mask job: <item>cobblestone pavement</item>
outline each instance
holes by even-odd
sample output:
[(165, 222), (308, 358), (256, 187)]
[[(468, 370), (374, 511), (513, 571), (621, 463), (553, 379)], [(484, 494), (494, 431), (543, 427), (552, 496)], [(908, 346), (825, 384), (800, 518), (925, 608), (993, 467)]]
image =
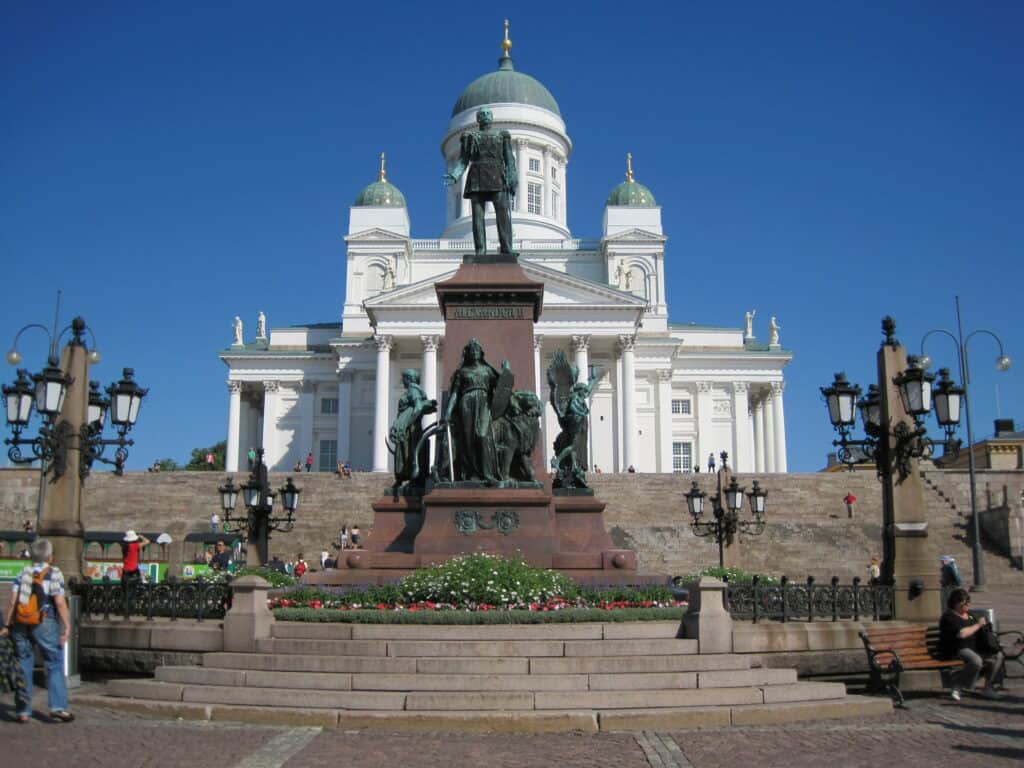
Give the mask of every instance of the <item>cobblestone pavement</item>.
[[(214, 764), (223, 768), (304, 768), (314, 765), (368, 768), (509, 768), (527, 766), (646, 768), (742, 768), (746, 766), (795, 768), (897, 765), (913, 768), (955, 764), (958, 768), (1018, 766), (1024, 763), (1024, 696), (1010, 694), (996, 702), (968, 696), (959, 704), (934, 694), (910, 699), (909, 708), (881, 718), (793, 725), (672, 732), (576, 734), (398, 734), (241, 725), (232, 723), (148, 719), (139, 715), (80, 706), (74, 724), (49, 724), (41, 713), (28, 725), (15, 724), (9, 699), (0, 706), (0, 755), (33, 754), (34, 762), (53, 768), (106, 764), (113, 755), (130, 766), (190, 766)], [(46, 712), (44, 694), (36, 699), (36, 713)]]

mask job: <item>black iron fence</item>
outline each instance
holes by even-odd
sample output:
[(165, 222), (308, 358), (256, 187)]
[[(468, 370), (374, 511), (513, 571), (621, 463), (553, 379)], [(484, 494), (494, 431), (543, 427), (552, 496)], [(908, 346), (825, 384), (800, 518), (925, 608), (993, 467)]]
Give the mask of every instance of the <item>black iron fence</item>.
[(108, 620), (110, 616), (178, 619), (222, 619), (230, 606), (232, 594), (230, 580), (209, 582), (199, 581), (181, 581), (170, 576), (166, 581), (157, 583), (126, 582), (114, 582), (104, 577), (103, 582), (73, 583), (72, 591), (82, 598), (82, 616), (101, 617)]
[(755, 576), (750, 583), (727, 583), (726, 596), (726, 607), (732, 617), (738, 619), (782, 621), (799, 621), (860, 619), (884, 620), (893, 618), (894, 600), (894, 588), (890, 585), (862, 584), (860, 578), (854, 578), (852, 584), (840, 584), (838, 577), (833, 577), (828, 584), (816, 584), (814, 578), (809, 576), (805, 582), (794, 582), (783, 576), (778, 583), (765, 583)]

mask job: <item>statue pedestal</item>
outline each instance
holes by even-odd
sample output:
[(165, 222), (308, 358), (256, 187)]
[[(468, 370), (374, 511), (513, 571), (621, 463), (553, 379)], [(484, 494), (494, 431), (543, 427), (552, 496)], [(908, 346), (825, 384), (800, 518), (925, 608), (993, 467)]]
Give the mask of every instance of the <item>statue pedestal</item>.
[(553, 556), (559, 545), (551, 496), (542, 489), (453, 488), (449, 489), (436, 489), (423, 499), (422, 527), (416, 538), (414, 550), (423, 564), (447, 559), (454, 554), (485, 552), (509, 556), (521, 556), (533, 566), (548, 568), (553, 566)]
[[(498, 370), (503, 360), (508, 360), (515, 377), (515, 388), (532, 391), (535, 387), (536, 375), (534, 360), (534, 324), (541, 314), (544, 286), (528, 277), (512, 255), (493, 255), (482, 257), (466, 254), (463, 263), (452, 278), (434, 285), (445, 322), (445, 339), (443, 355), (443, 369), (451, 373), (460, 367), (465, 344), (472, 338), (478, 339), (491, 365)], [(533, 456), (533, 466), (538, 479), (543, 481), (548, 473), (543, 461), (543, 450), (536, 450)]]

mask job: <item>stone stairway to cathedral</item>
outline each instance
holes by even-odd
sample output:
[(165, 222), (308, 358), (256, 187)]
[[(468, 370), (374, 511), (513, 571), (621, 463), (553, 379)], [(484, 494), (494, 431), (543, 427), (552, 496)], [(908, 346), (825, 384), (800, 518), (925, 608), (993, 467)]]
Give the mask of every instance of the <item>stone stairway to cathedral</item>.
[(258, 640), (255, 653), (205, 653), (202, 666), (166, 666), (157, 668), (154, 680), (110, 680), (102, 697), (91, 697), (90, 703), (187, 718), (398, 730), (594, 731), (738, 726), (881, 715), (892, 709), (887, 697), (848, 696), (842, 683), (798, 681), (795, 670), (752, 667), (751, 657), (739, 654), (698, 654), (695, 640), (675, 639), (677, 622), (465, 626), (325, 624), (277, 622), (269, 638)]

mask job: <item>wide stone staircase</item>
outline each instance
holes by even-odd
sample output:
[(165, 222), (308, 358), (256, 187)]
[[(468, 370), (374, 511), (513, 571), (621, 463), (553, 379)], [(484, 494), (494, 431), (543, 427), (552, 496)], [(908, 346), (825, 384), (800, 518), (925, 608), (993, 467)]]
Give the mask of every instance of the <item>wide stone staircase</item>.
[(110, 680), (105, 695), (90, 697), (90, 703), (186, 718), (326, 726), (345, 729), (523, 731), (575, 731), (669, 729), (750, 725), (881, 715), (892, 710), (886, 697), (847, 696), (842, 683), (798, 681), (795, 670), (754, 667), (748, 654), (697, 654), (697, 640), (675, 639), (677, 622), (656, 622), (466, 626), (323, 624), (276, 622), (269, 638), (257, 640), (255, 653), (205, 653), (202, 666), (166, 666), (157, 668), (154, 679)]

